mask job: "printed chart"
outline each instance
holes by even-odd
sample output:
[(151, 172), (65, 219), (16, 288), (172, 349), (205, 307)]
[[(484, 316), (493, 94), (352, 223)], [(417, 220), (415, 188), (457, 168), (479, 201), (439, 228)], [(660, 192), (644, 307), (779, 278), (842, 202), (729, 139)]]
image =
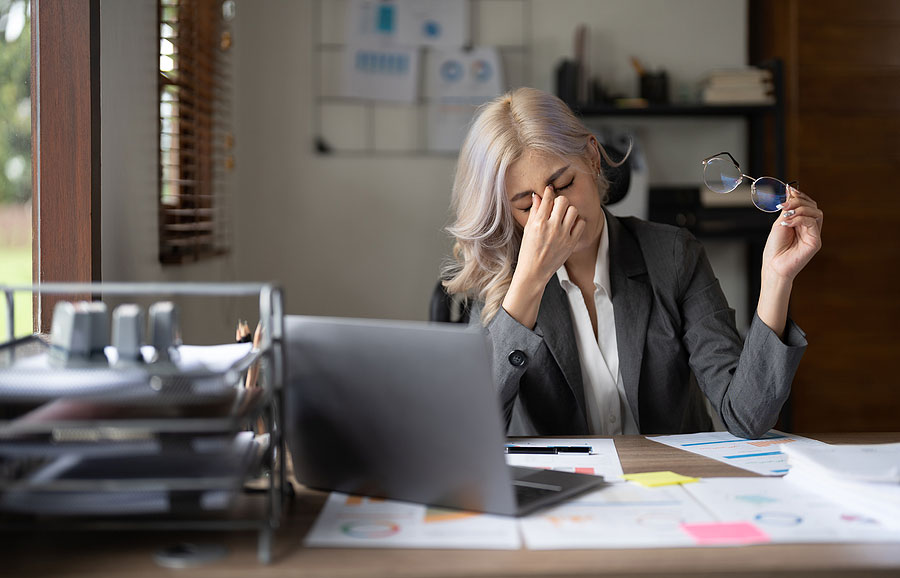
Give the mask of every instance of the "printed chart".
[(770, 537), (772, 542), (869, 542), (900, 541), (900, 532), (888, 530), (876, 520), (837, 503), (823, 498), (783, 479), (775, 478), (707, 478), (695, 484), (685, 485), (683, 489), (722, 520), (738, 520), (751, 522)]
[(518, 549), (521, 543), (515, 518), (430, 507), (424, 505), (383, 499), (354, 496), (333, 492), (306, 538), (305, 545), (312, 547), (354, 547), (496, 549)]
[(737, 437), (727, 432), (716, 432), (648, 437), (652, 441), (708, 457), (727, 464), (767, 476), (783, 476), (790, 470), (786, 454), (779, 449), (786, 444), (825, 445), (821, 442), (800, 436), (785, 434), (775, 430), (771, 430), (759, 439), (747, 439)]
[(680, 486), (647, 488), (634, 483), (623, 483), (611, 485), (544, 512), (524, 518), (520, 522), (523, 537), (529, 549), (620, 548), (676, 547), (694, 545), (694, 540), (681, 529), (682, 523), (715, 522), (715, 518), (688, 496)]

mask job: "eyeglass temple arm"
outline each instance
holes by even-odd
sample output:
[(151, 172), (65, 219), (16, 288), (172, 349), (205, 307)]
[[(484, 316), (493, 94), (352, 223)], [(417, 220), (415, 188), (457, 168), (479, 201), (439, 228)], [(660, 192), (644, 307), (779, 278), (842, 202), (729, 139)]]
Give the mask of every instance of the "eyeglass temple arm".
[(739, 164), (731, 154), (726, 151), (721, 152), (706, 158), (700, 162), (705, 165), (709, 161), (714, 158), (722, 155), (726, 155), (729, 157), (736, 167), (740, 168)]

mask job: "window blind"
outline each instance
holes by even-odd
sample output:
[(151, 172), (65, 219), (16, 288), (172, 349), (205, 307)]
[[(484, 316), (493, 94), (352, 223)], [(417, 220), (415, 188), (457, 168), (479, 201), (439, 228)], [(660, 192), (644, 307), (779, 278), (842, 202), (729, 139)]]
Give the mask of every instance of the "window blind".
[(159, 258), (161, 262), (173, 264), (199, 260), (227, 253), (229, 249), (230, 225), (226, 184), (235, 165), (231, 107), (231, 64), (233, 0), (159, 0), (159, 109), (160, 113), (159, 148), (160, 189), (159, 194)]

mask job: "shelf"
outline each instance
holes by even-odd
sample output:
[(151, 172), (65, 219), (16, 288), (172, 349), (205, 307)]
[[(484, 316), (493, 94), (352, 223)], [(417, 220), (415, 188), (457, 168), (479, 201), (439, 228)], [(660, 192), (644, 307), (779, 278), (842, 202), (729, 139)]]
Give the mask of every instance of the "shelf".
[(581, 107), (575, 107), (575, 112), (582, 117), (608, 116), (649, 117), (676, 117), (680, 116), (693, 117), (715, 117), (738, 116), (775, 112), (777, 108), (775, 104), (767, 105), (697, 105), (654, 105), (646, 107), (627, 108), (601, 105), (589, 105)]

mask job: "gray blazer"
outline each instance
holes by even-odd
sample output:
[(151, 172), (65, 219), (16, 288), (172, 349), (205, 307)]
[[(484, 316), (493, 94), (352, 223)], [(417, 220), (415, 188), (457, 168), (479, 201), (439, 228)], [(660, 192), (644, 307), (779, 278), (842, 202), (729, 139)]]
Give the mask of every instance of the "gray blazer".
[[(631, 218), (618, 218), (607, 213), (611, 291), (621, 371), (626, 398), (642, 434), (668, 434), (708, 431), (713, 427), (702, 398), (704, 394), (731, 433), (755, 439), (774, 426), (807, 343), (803, 331), (789, 319), (782, 340), (755, 315), (743, 344), (734, 317), (700, 243), (686, 230)], [(509, 435), (580, 435), (589, 434), (580, 364), (567, 298), (555, 274), (545, 288), (534, 330), (524, 327), (501, 308), (486, 328), (493, 347), (494, 382), (501, 400)], [(479, 323), (480, 306), (476, 303), (472, 312), (473, 323)]]

